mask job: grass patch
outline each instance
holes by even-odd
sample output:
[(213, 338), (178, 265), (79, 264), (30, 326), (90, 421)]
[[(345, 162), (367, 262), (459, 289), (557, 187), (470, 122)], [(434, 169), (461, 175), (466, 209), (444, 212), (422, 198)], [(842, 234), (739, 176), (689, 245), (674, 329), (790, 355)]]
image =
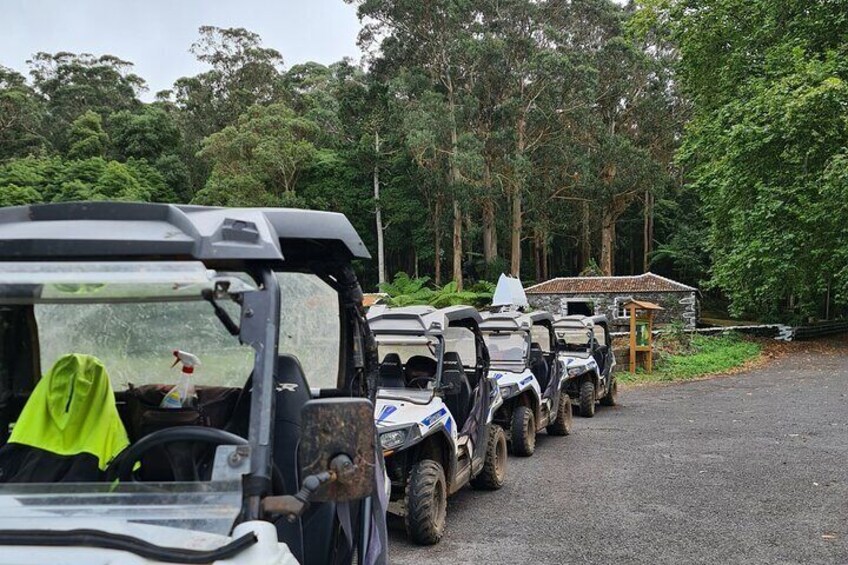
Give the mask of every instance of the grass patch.
[(674, 352), (664, 352), (660, 343), (660, 355), (654, 358), (654, 372), (649, 374), (640, 368), (635, 374), (624, 372), (618, 374), (617, 379), (623, 383), (635, 383), (686, 380), (730, 371), (759, 356), (762, 348), (758, 343), (744, 339), (737, 333), (729, 333), (724, 335), (714, 336), (693, 335), (687, 347), (683, 349), (676, 347)]

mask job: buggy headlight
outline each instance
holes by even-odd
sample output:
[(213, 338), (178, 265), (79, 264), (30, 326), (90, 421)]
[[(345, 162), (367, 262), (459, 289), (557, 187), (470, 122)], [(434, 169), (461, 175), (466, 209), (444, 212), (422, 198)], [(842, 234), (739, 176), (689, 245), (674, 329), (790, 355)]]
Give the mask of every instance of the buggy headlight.
[(500, 387), (501, 396), (505, 399), (510, 398), (516, 394), (518, 390), (518, 385), (514, 384), (506, 386)]
[(568, 370), (568, 376), (570, 377), (574, 377), (580, 374), (584, 371), (584, 367), (578, 366), (577, 367), (573, 367), (569, 369)]
[(403, 444), (406, 439), (406, 430), (396, 430), (380, 434), (380, 440), (381, 446), (383, 450), (387, 450), (395, 448)]

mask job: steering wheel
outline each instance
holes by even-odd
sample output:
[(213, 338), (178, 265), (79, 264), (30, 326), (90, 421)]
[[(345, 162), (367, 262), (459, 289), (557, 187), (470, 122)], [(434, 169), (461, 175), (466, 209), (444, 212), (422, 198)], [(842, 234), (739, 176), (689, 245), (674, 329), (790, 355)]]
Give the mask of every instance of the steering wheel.
[[(214, 446), (225, 445), (248, 445), (248, 441), (240, 436), (220, 429), (197, 426), (179, 426), (154, 432), (144, 437), (130, 446), (118, 455), (109, 466), (106, 472), (108, 481), (136, 481), (133, 471), (135, 466), (147, 452), (156, 447), (175, 442), (199, 442)], [(198, 480), (196, 476), (196, 461), (193, 451), (188, 459), (192, 462), (194, 477), (189, 476), (169, 458), (169, 463), (173, 471), (175, 480)]]
[(412, 386), (416, 381), (423, 381), (423, 385), (417, 385), (422, 389), (426, 389), (427, 385), (431, 382), (435, 382), (435, 376), (429, 375), (424, 376), (419, 376), (413, 377), (408, 380), (408, 386)]

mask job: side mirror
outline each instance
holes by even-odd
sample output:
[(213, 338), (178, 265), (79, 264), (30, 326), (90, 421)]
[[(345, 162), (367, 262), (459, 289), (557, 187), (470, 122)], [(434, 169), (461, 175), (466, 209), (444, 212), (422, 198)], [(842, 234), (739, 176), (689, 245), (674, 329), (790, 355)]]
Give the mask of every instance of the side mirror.
[(356, 398), (313, 399), (304, 405), (301, 414), (301, 433), (299, 449), (299, 459), (301, 466), (301, 477), (317, 476), (329, 472), (333, 474), (334, 478), (321, 484), (309, 498), (313, 501), (348, 501), (364, 498), (372, 494), (375, 486), (375, 436), (374, 407), (369, 400)]

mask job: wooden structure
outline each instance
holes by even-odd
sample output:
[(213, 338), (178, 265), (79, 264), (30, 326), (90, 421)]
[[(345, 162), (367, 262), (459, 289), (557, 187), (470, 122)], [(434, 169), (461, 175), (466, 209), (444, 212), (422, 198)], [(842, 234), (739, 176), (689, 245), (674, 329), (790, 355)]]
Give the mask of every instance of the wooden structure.
[(648, 373), (652, 372), (653, 356), (653, 319), (656, 312), (664, 309), (660, 306), (651, 302), (631, 300), (623, 304), (629, 313), (630, 323), (630, 372), (635, 374), (639, 355), (643, 360), (643, 365)]

